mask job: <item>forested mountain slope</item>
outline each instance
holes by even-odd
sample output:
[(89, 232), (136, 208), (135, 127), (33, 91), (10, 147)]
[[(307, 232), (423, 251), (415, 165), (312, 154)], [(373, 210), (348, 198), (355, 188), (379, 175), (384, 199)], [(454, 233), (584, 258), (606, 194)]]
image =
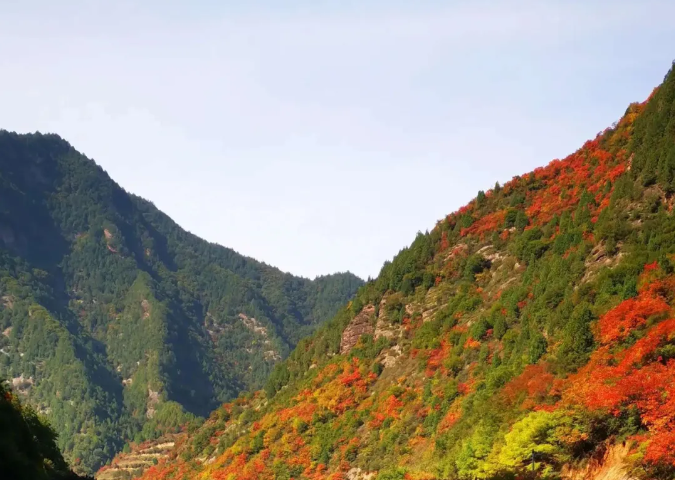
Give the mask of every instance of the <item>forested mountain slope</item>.
[(291, 275), (190, 234), (147, 201), (124, 192), (103, 170), (56, 135), (20, 135), (0, 130), (0, 378), (7, 378), (15, 393), (48, 417), (59, 435), (58, 441), (66, 456), (85, 471), (96, 470), (129, 440), (149, 438), (195, 421), (195, 415), (205, 415), (244, 389), (260, 388), (275, 363), (285, 357), (300, 339), (313, 331), (318, 324), (334, 315), (364, 282), (349, 273), (324, 276), (311, 281)]
[[(276, 366), (265, 389), (222, 406), (194, 433), (183, 436), (169, 456), (144, 472), (142, 479), (330, 479), (334, 480), (570, 478), (585, 471), (624, 471), (611, 478), (675, 479), (675, 247), (675, 74), (673, 70), (645, 103), (630, 105), (621, 120), (566, 158), (482, 193), (404, 249), (329, 322), (310, 338), (302, 341), (286, 361)], [(613, 464), (597, 467), (603, 457)]]

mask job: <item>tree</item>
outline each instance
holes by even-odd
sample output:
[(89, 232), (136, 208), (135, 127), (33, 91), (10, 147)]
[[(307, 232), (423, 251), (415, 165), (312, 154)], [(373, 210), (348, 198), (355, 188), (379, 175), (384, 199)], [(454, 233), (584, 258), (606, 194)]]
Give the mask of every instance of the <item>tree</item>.
[(504, 436), (505, 443), (499, 452), (498, 459), (500, 464), (505, 466), (514, 471), (524, 471), (528, 469), (528, 465), (534, 452), (536, 461), (535, 467), (545, 479), (555, 473), (555, 467), (563, 462), (567, 457), (564, 447), (556, 435), (562, 426), (570, 426), (572, 421), (559, 412), (536, 411), (530, 413), (522, 419), (514, 424), (510, 432)]
[(562, 342), (557, 354), (559, 366), (564, 371), (572, 371), (585, 364), (594, 345), (594, 339), (591, 327), (591, 323), (594, 317), (588, 305), (586, 304), (580, 304), (575, 309), (571, 317), (563, 329)]

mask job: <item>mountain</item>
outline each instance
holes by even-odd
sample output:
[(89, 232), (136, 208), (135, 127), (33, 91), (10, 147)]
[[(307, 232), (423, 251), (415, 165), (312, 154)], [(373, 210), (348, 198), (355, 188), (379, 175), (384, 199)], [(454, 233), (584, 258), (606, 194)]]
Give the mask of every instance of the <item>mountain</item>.
[(84, 472), (96, 471), (129, 440), (141, 441), (191, 424), (243, 390), (260, 388), (275, 363), (286, 357), (299, 340), (336, 313), (364, 282), (349, 272), (310, 279), (296, 277), (190, 234), (147, 201), (123, 191), (102, 169), (56, 135), (0, 133), (0, 378), (9, 379), (14, 392), (46, 416), (59, 435), (58, 444), (68, 459)]
[[(468, 204), (444, 218), (383, 266), (378, 278), (365, 284), (353, 299), (311, 337), (301, 341), (286, 361), (276, 366), (264, 390), (242, 396), (216, 410), (200, 428), (174, 437), (175, 447), (158, 453), (157, 464), (145, 469), (141, 479), (414, 480), (447, 479), (675, 479), (675, 214), (675, 73), (673, 69), (646, 102), (630, 105), (621, 119), (571, 155), (478, 195)], [(118, 468), (122, 456), (107, 469), (106, 478), (129, 478), (133, 469)]]

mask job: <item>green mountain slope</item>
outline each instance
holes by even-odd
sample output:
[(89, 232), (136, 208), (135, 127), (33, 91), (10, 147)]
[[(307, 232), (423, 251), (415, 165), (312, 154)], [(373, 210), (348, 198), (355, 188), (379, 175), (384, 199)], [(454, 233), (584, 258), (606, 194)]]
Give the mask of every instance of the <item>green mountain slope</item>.
[(421, 233), (358, 292), (355, 298), (313, 336), (301, 341), (286, 361), (277, 365), (264, 389), (222, 406), (195, 432), (184, 435), (172, 452), (142, 475), (142, 479), (287, 480), (368, 480), (622, 478), (675, 479), (675, 219), (675, 73), (673, 69), (646, 103), (631, 105), (619, 122), (566, 158), (478, 194), (470, 203), (438, 222), (431, 232)]
[(349, 273), (322, 276), (312, 281), (291, 275), (189, 234), (147, 201), (123, 191), (103, 170), (56, 135), (20, 135), (0, 130), (0, 377), (10, 378), (15, 391), (51, 419), (67, 457), (86, 471), (97, 469), (129, 439), (144, 439), (193, 421), (244, 389), (259, 388), (275, 363), (288, 355), (297, 342), (334, 313), (364, 282)]

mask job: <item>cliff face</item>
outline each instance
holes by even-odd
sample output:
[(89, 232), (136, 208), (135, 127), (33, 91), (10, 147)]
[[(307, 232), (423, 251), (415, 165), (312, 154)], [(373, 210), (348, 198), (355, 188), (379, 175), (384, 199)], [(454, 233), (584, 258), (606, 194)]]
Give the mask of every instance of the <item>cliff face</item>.
[(374, 331), (373, 321), (375, 317), (375, 309), (373, 305), (368, 305), (352, 320), (342, 334), (340, 345), (340, 354), (345, 354), (349, 353), (363, 335), (372, 335)]

